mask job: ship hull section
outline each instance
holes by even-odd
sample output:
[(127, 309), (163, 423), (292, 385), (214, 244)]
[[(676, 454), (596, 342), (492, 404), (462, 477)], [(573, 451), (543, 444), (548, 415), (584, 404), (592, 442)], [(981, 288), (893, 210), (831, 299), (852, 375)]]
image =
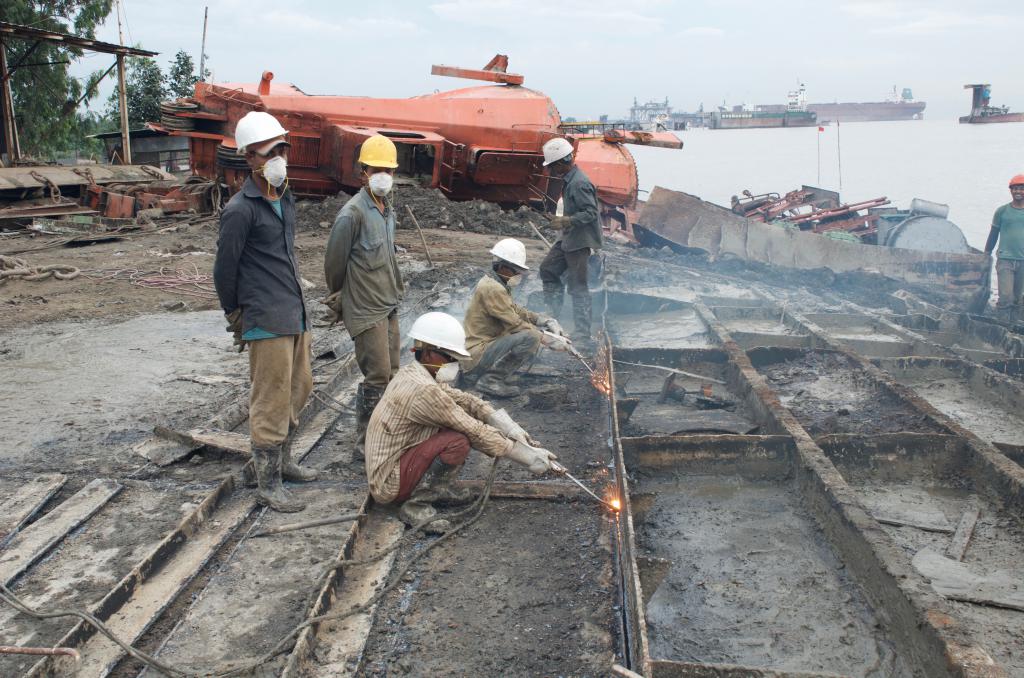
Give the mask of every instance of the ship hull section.
[(923, 112), (926, 106), (926, 102), (904, 103), (866, 102), (846, 102), (844, 103), (816, 103), (808, 104), (808, 110), (815, 112), (820, 123), (833, 122), (896, 121), (918, 119), (923, 118)]

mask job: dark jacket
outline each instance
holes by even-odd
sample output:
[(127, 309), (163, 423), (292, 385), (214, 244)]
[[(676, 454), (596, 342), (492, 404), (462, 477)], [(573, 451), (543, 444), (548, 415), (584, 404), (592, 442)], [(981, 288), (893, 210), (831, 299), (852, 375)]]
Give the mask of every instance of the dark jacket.
[(250, 176), (239, 192), (232, 197), (221, 214), (217, 251), (214, 267), (214, 281), (221, 305), (226, 314), (241, 307), (243, 332), (256, 327), (278, 335), (298, 335), (306, 326), (304, 299), (294, 248), (295, 202), (291, 191), (286, 191), (281, 200), (282, 218), (278, 216)]
[(564, 183), (562, 192), (563, 204), (563, 214), (571, 219), (572, 226), (563, 230), (561, 239), (563, 251), (570, 252), (585, 248), (598, 249), (602, 247), (602, 232), (598, 216), (598, 208), (595, 188), (584, 172), (574, 165), (563, 178)]

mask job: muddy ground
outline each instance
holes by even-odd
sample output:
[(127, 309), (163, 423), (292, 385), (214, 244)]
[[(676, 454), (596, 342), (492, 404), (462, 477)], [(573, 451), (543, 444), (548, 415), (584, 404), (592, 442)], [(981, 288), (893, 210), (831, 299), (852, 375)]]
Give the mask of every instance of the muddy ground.
[(935, 433), (943, 431), (925, 416), (873, 383), (845, 357), (836, 354), (809, 352), (799, 359), (770, 364), (758, 368), (777, 392), (783, 405), (790, 409), (803, 427), (814, 437), (837, 433), (848, 433), (866, 435), (898, 432)]
[(645, 479), (634, 488), (638, 492), (656, 492), (654, 505), (637, 527), (638, 544), (645, 553), (672, 561), (666, 580), (652, 593), (646, 609), (652, 657), (681, 661), (730, 664), (857, 676), (912, 676), (879, 629), (875, 614), (789, 486), (778, 482), (752, 481), (733, 476), (695, 475), (663, 480)]
[(613, 661), (611, 631), (616, 592), (611, 580), (607, 517), (590, 502), (557, 503), (532, 501), (492, 501), (477, 523), (435, 550), (403, 578), (403, 584), (387, 597), (380, 609), (366, 651), (362, 676), (472, 676), (492, 675), (555, 676), (604, 676)]

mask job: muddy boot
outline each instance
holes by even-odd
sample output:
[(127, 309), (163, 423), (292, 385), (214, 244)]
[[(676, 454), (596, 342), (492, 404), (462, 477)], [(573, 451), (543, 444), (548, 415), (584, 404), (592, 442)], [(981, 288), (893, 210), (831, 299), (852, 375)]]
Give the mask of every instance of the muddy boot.
[[(432, 491), (426, 488), (417, 488), (408, 499), (402, 505), (399, 511), (399, 517), (410, 528), (429, 520), (438, 513), (431, 503)], [(452, 528), (450, 522), (444, 519), (438, 519), (429, 522), (421, 528), (426, 534), (440, 534)]]
[(290, 513), (301, 511), (305, 508), (305, 504), (299, 500), (282, 486), (281, 475), (282, 451), (280, 447), (270, 448), (252, 448), (253, 460), (258, 484), (257, 497), (258, 503), (279, 512)]
[(591, 297), (588, 291), (572, 295), (574, 318), (574, 331), (572, 337), (573, 341), (581, 346), (593, 344), (591, 333)]
[(319, 474), (317, 470), (300, 466), (291, 459), (291, 450), (293, 439), (291, 432), (282, 447), (282, 458), (281, 475), (282, 479), (295, 482), (310, 482), (316, 480)]
[(516, 384), (515, 372), (525, 361), (526, 355), (511, 351), (497, 359), (478, 380), (476, 384), (476, 390), (487, 395), (500, 398), (516, 397), (522, 392)]
[(554, 283), (543, 283), (543, 294), (545, 303), (549, 311), (549, 315), (556, 320), (560, 318), (564, 300), (564, 289), (560, 284)]
[(471, 502), (476, 496), (474, 492), (467, 488), (457, 487), (452, 484), (458, 477), (464, 464), (455, 465), (445, 464), (439, 457), (434, 459), (427, 472), (426, 485), (431, 495), (433, 501), (440, 501), (455, 504), (463, 504)]
[(357, 440), (354, 450), (353, 461), (365, 461), (365, 442), (368, 423), (375, 408), (383, 394), (383, 389), (363, 382), (358, 386), (356, 406), (357, 410)]

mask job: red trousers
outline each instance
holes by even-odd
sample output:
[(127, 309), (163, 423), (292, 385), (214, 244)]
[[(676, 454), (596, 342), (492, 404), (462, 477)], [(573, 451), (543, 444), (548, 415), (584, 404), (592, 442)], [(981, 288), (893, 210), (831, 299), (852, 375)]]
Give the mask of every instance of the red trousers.
[(470, 441), (464, 434), (450, 429), (443, 428), (428, 439), (406, 451), (400, 459), (400, 482), (399, 493), (395, 501), (400, 502), (407, 500), (435, 459), (439, 457), (445, 465), (460, 465), (465, 462), (471, 447)]

